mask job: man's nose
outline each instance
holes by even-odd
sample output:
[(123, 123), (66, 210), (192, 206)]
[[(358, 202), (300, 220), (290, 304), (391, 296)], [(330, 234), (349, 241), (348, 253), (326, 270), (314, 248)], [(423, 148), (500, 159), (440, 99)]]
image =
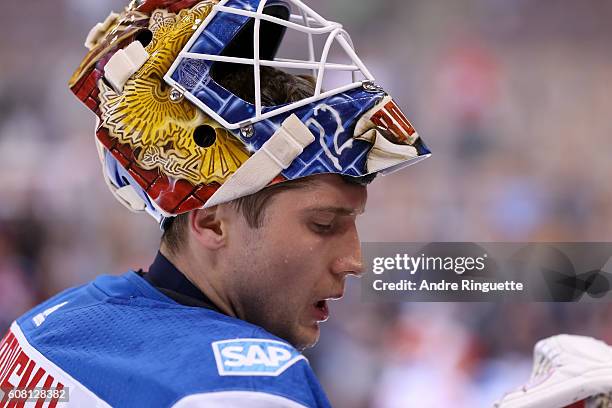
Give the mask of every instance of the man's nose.
[(334, 262), (332, 269), (334, 273), (344, 276), (351, 275), (359, 276), (363, 273), (364, 268), (361, 250), (361, 244), (356, 229), (346, 236), (345, 245), (342, 245), (342, 250), (338, 257)]
[(339, 275), (343, 278), (348, 275), (360, 276), (363, 272), (363, 262), (359, 253), (359, 257), (351, 255), (339, 258), (335, 261), (332, 269), (335, 274)]

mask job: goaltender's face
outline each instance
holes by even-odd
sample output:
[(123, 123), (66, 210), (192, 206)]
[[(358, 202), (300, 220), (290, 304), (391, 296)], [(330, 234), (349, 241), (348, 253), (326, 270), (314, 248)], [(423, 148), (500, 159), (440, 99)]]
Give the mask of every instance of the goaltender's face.
[(345, 280), (348, 275), (359, 275), (362, 271), (362, 264), (359, 238), (355, 223), (357, 215), (363, 213), (367, 197), (366, 187), (347, 183), (338, 175), (319, 175), (311, 178), (311, 182), (302, 187), (277, 193), (268, 201), (261, 228), (251, 228), (241, 213), (237, 212), (228, 223), (228, 244), (225, 250), (226, 272), (231, 278), (231, 298), (238, 317), (255, 324), (286, 340), (299, 349), (312, 346), (317, 342), (320, 332), (319, 324), (329, 317), (328, 301), (343, 297)]

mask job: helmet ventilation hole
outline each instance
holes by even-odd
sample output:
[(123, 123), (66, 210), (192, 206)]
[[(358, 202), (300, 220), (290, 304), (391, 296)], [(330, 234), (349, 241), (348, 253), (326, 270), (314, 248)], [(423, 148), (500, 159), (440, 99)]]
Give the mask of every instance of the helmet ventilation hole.
[(216, 133), (215, 129), (211, 126), (207, 125), (200, 125), (195, 129), (193, 134), (194, 142), (199, 146), (203, 148), (207, 148), (211, 146), (215, 143), (216, 139)]
[(153, 33), (148, 29), (143, 29), (136, 34), (135, 39), (135, 40), (140, 42), (141, 43), (143, 47), (147, 47), (151, 42), (153, 38)]

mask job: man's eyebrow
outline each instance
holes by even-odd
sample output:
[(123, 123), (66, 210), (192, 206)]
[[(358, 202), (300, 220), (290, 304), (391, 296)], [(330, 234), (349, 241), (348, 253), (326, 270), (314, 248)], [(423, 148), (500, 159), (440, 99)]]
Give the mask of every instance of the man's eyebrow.
[(348, 216), (359, 215), (363, 214), (365, 210), (363, 209), (357, 209), (345, 207), (337, 206), (316, 206), (305, 209), (305, 211), (310, 212), (329, 212), (334, 213), (340, 215)]

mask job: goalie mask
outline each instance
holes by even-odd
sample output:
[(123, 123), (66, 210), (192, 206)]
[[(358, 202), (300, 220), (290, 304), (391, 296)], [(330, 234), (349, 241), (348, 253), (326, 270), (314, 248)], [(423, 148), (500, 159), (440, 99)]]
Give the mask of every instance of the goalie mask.
[[(349, 36), (340, 24), (326, 20), (299, 0), (139, 0), (134, 0), (121, 14), (113, 13), (90, 31), (86, 44), (90, 51), (70, 81), (70, 88), (98, 117), (96, 138), (106, 180), (113, 194), (133, 211), (146, 211), (159, 222), (182, 213), (223, 203), (254, 193), (272, 184), (318, 174), (332, 173), (355, 177), (394, 171), (429, 156), (429, 152), (410, 123), (390, 96), (380, 87), (356, 54)], [(269, 107), (262, 99), (262, 70), (268, 69), (306, 69), (313, 73), (314, 95)], [(235, 66), (245, 67), (253, 88), (253, 100), (244, 100), (218, 78)], [(302, 60), (277, 58), (277, 53), (288, 29), (303, 33), (305, 56)], [(351, 73), (351, 80), (329, 89), (322, 87), (325, 74), (343, 72)], [(329, 62), (331, 46), (339, 46), (351, 62), (345, 64)], [(320, 53), (315, 53), (315, 38), (321, 38), (324, 44)]]

